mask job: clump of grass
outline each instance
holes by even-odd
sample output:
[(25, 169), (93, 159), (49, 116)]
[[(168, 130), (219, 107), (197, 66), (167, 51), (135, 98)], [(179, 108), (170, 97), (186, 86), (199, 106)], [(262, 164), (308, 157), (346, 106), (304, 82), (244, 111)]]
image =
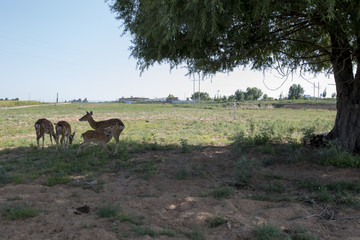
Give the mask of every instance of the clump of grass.
[(218, 199), (225, 198), (229, 198), (234, 192), (233, 188), (229, 186), (215, 186), (212, 191), (212, 194), (214, 198)]
[(279, 227), (273, 226), (269, 224), (264, 224), (261, 226), (255, 226), (254, 232), (255, 230), (255, 236), (254, 240), (284, 240), (288, 239), (286, 235), (280, 231)]
[(97, 214), (100, 218), (104, 218), (117, 217), (119, 215), (120, 211), (120, 206), (118, 205), (114, 205), (106, 204), (108, 205), (104, 205), (97, 207)]
[(188, 239), (195, 240), (205, 240), (205, 233), (200, 229), (194, 229), (190, 232), (182, 232), (182, 234), (184, 234)]
[(136, 226), (138, 227), (133, 227), (133, 231), (139, 236), (143, 236), (147, 235), (153, 238), (156, 237), (163, 235), (170, 237), (175, 237), (175, 235), (174, 231), (168, 228), (165, 228), (164, 230), (157, 232), (153, 230), (149, 227), (144, 227)]
[(235, 182), (240, 183), (248, 183), (251, 177), (256, 170), (258, 170), (261, 165), (261, 162), (255, 158), (250, 159), (250, 160), (245, 157), (243, 157), (235, 163)]
[(326, 141), (326, 146), (318, 150), (317, 152), (319, 156), (317, 162), (322, 165), (330, 165), (338, 167), (345, 168), (349, 167), (352, 168), (356, 167), (360, 167), (360, 157), (356, 155), (354, 155), (346, 151), (339, 148), (336, 142), (337, 141)]
[(278, 193), (280, 194), (285, 192), (285, 187), (283, 183), (277, 181), (273, 181), (271, 182), (266, 184), (266, 187), (265, 185), (264, 190), (268, 193)]
[(206, 224), (211, 228), (215, 228), (221, 225), (226, 223), (226, 221), (223, 217), (217, 216), (213, 217), (211, 217), (206, 219)]
[(40, 214), (40, 210), (28, 206), (28, 205), (24, 203), (20, 203), (13, 206), (6, 206), (2, 209), (1, 210), (5, 216), (5, 219), (8, 220), (18, 220), (36, 217), (37, 216)]
[(1, 184), (5, 184), (9, 182), (9, 178), (8, 178), (6, 169), (5, 168), (0, 166), (0, 182)]
[(182, 159), (179, 164), (179, 167), (176, 175), (177, 179), (182, 180), (180, 179), (185, 179), (189, 174), (189, 173), (184, 166)]
[(192, 147), (188, 144), (188, 140), (186, 139), (182, 139), (180, 140), (181, 146), (181, 152), (184, 153), (190, 152), (192, 151)]
[(70, 177), (63, 173), (60, 173), (52, 176), (48, 176), (46, 179), (44, 184), (47, 186), (53, 186), (59, 184), (66, 184), (71, 181)]
[(150, 160), (152, 161), (145, 161), (137, 166), (134, 170), (134, 172), (139, 173), (143, 179), (148, 179), (152, 176), (158, 172), (158, 170), (156, 166), (156, 164), (154, 160)]

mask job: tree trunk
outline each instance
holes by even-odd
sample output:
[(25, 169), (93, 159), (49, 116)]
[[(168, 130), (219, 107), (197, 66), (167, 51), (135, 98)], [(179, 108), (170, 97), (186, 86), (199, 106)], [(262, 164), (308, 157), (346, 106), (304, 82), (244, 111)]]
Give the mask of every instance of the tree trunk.
[(337, 141), (340, 147), (351, 152), (360, 152), (360, 68), (358, 64), (357, 68), (357, 72), (354, 78), (352, 61), (350, 49), (348, 44), (340, 44), (344, 42), (336, 41), (332, 37), (332, 48), (333, 46), (332, 55), (332, 63), (334, 71), (334, 76), (336, 84), (337, 94), (337, 113), (334, 127), (328, 135), (329, 138)]

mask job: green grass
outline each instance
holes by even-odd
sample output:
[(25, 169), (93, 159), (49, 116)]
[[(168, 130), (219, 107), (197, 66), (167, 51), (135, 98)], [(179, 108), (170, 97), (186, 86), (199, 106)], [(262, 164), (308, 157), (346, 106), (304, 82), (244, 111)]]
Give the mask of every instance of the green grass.
[(114, 205), (108, 204), (106, 205), (102, 205), (97, 207), (97, 215), (101, 218), (108, 218), (117, 217), (119, 215), (120, 211), (120, 206), (118, 205)]
[[(247, 146), (257, 145), (264, 154), (270, 154), (275, 157), (278, 151), (273, 144), (294, 143), (301, 143), (303, 135), (303, 129), (312, 129), (316, 132), (322, 132), (331, 129), (335, 115), (335, 111), (313, 110), (266, 109), (241, 109), (237, 110), (238, 118), (234, 119), (232, 110), (221, 105), (209, 108), (202, 105), (194, 105), (189, 108), (185, 105), (98, 103), (78, 103), (62, 105), (44, 105), (40, 107), (13, 109), (0, 109), (0, 156), (2, 160), (0, 164), (0, 185), (11, 183), (19, 184), (33, 181), (44, 175), (43, 184), (50, 186), (70, 183), (73, 175), (90, 175), (94, 173), (111, 172), (126, 169), (130, 175), (138, 175), (146, 180), (159, 172), (156, 160), (135, 162), (130, 160), (135, 154), (151, 151), (177, 150), (185, 154), (190, 154), (195, 149), (205, 146), (223, 146), (231, 144), (240, 151), (246, 151)], [(99, 120), (118, 117), (123, 120), (126, 127), (120, 138), (119, 152), (116, 157), (101, 152), (101, 148), (96, 146), (85, 150), (78, 155), (76, 153), (81, 140), (79, 135), (90, 128), (89, 123), (77, 121), (85, 112), (90, 110), (94, 111), (94, 119)], [(73, 144), (67, 149), (60, 148), (57, 153), (54, 146), (39, 150), (36, 147), (34, 124), (38, 118), (46, 118), (54, 122), (61, 120), (66, 120), (72, 125), (72, 129), (77, 132)], [(247, 183), (259, 166), (259, 161), (252, 159), (240, 159), (236, 167), (235, 181)], [(182, 179), (190, 175), (200, 176), (206, 173), (204, 166), (180, 166), (176, 178)], [(114, 139), (108, 145), (111, 150), (115, 149)], [(50, 146), (49, 136), (45, 136), (45, 145)]]
[(37, 216), (40, 214), (40, 210), (39, 210), (35, 208), (31, 207), (24, 203), (17, 203), (19, 204), (6, 206), (1, 207), (0, 211), (6, 220), (19, 220), (36, 217)]
[(234, 189), (232, 187), (228, 186), (216, 186), (212, 189), (211, 194), (212, 196), (217, 199), (228, 198), (229, 198), (233, 195), (234, 191)]

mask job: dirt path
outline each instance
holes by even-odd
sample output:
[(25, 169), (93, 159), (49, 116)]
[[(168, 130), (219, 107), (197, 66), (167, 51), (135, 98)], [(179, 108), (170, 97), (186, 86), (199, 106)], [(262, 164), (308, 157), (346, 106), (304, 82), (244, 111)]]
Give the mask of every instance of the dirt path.
[(57, 105), (61, 105), (70, 104), (70, 102), (66, 102), (68, 103), (52, 103), (46, 104), (30, 105), (17, 106), (13, 107), (1, 107), (0, 110), (14, 109), (27, 108), (33, 107), (46, 106), (53, 105), (53, 106)]

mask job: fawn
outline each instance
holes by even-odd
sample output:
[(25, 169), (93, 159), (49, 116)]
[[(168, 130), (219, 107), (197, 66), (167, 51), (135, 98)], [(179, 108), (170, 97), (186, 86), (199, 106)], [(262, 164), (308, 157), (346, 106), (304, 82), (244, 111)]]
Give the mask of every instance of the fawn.
[[(121, 133), (124, 129), (125, 127), (123, 122), (119, 119), (115, 118), (102, 121), (95, 121), (92, 116), (94, 112), (90, 111), (92, 112), (87, 112), (84, 116), (79, 119), (79, 121), (88, 121), (91, 127), (95, 130), (102, 133), (109, 132), (111, 132), (111, 136), (115, 138), (116, 144), (114, 155), (116, 155), (118, 151), (119, 141), (119, 137)], [(109, 142), (111, 139), (110, 137)]]
[(65, 121), (59, 121), (58, 123), (54, 123), (57, 137), (57, 145), (59, 140), (59, 138), (61, 134), (61, 138), (60, 142), (62, 146), (63, 145), (65, 140), (65, 145), (67, 149), (68, 147), (69, 146), (67, 145), (72, 144), (74, 138), (75, 132), (71, 133), (71, 127), (69, 123)]
[(45, 134), (49, 134), (50, 136), (51, 146), (52, 144), (52, 137), (54, 137), (54, 139), (56, 142), (57, 144), (57, 135), (55, 134), (53, 124), (48, 120), (44, 118), (40, 119), (38, 119), (35, 124), (35, 127), (37, 139), (37, 143), (38, 149), (40, 148), (39, 143), (39, 139), (42, 138), (42, 148), (44, 148), (44, 136)]
[(80, 144), (78, 151), (78, 155), (79, 154), (83, 147), (87, 144), (91, 143), (92, 142), (101, 145), (103, 149), (103, 151), (106, 150), (109, 154), (109, 151), (106, 144), (110, 141), (112, 137), (111, 132), (100, 132), (93, 130), (89, 130), (82, 134), (82, 138), (85, 140)]

